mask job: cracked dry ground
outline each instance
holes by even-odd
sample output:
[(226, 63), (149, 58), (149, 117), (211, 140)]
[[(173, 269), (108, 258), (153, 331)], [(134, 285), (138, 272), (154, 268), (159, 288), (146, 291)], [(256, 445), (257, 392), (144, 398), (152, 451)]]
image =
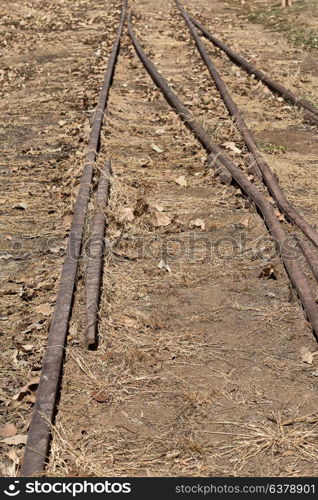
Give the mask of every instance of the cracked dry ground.
[[(107, 229), (112, 251), (106, 257), (101, 301), (98, 350), (86, 352), (83, 344), (85, 255), (82, 260), (67, 346), (61, 396), (54, 430), (47, 475), (170, 476), (248, 475), (279, 476), (315, 475), (317, 458), (317, 357), (308, 365), (301, 358), (301, 349), (316, 351), (316, 342), (260, 216), (235, 186), (221, 186), (206, 163), (206, 153), (170, 108), (143, 69), (125, 32), (109, 102), (98, 166), (111, 156), (114, 165)], [(37, 317), (39, 306), (54, 304), (55, 290), (42, 289), (38, 283), (57, 280), (64, 249), (34, 253), (46, 232), (65, 237), (60, 220), (70, 212), (78, 181), (71, 178), (80, 173), (83, 142), (87, 140), (87, 127), (80, 129), (76, 144), (69, 129), (75, 120), (86, 126), (88, 113), (71, 105), (89, 99), (89, 108), (94, 106), (101, 70), (100, 58), (106, 59), (114, 31), (114, 12), (106, 44), (98, 50), (103, 19), (101, 2), (93, 1), (96, 17), (81, 3), (87, 21), (72, 33), (75, 47), (82, 38), (82, 30), (87, 30), (91, 45), (79, 48), (76, 62), (70, 46), (59, 55), (65, 69), (50, 61), (47, 72), (59, 79), (71, 63), (76, 69), (63, 82), (70, 95), (62, 115), (54, 116), (51, 81), (46, 91), (50, 104), (38, 119), (42, 104), (36, 113), (16, 110), (10, 121), (12, 130), (21, 130), (21, 137), (9, 141), (15, 152), (19, 187), (6, 194), (5, 211), (17, 203), (28, 203), (21, 220), (32, 224), (32, 262), (8, 259), (9, 276), (27, 275), (34, 285), (10, 283), (18, 293), (6, 296), (16, 316), (11, 313), (4, 324), (11, 324), (5, 340), (8, 351), (6, 374), (10, 381), (5, 398), (5, 421), (22, 426), (30, 416), (32, 396), (17, 407), (11, 399), (27, 381), (21, 377), (37, 375), (31, 369), (39, 368), (48, 320)], [(210, 46), (210, 52), (291, 201), (314, 225), (317, 214), (316, 129), (304, 123), (300, 112), (285, 105)], [(172, 1), (163, 1), (159, 10), (155, 0), (129, 2), (134, 12), (134, 23), (145, 50), (182, 99), (221, 145), (232, 141), (243, 153), (228, 153), (245, 170), (245, 148), (199, 58)], [(189, 9), (236, 49), (252, 59), (297, 93), (315, 99), (318, 71), (312, 55), (288, 45), (282, 36), (251, 24), (223, 2), (202, 0), (187, 2)], [(62, 158), (53, 156), (28, 166), (28, 139), (42, 156), (46, 147), (60, 148), (58, 121), (71, 145)], [(11, 105), (16, 92), (38, 95), (50, 75), (35, 73), (22, 89), (6, 96)], [(48, 134), (28, 137), (25, 124), (17, 129), (15, 119), (28, 116), (33, 128)], [(37, 190), (24, 201), (24, 188), (29, 194), (38, 174), (47, 198)], [(22, 217), (15, 207), (10, 214), (15, 236)], [(22, 345), (35, 343), (37, 353), (24, 353)], [(4, 446), (9, 468), (13, 449)], [(23, 334), (29, 324), (43, 325)], [(86, 64), (87, 73), (77, 70), (81, 62)], [(97, 65), (92, 82), (85, 79)], [(111, 13), (115, 3), (109, 2), (106, 10)], [(296, 75), (300, 68), (304, 73), (302, 81)], [(266, 279), (267, 270), (272, 268), (271, 279)], [(54, 172), (48, 175), (48, 159)], [(94, 210), (92, 202), (89, 211), (90, 220)], [(290, 230), (282, 216), (282, 226)], [(64, 32), (64, 44), (70, 33)], [(89, 96), (83, 100), (83, 88)], [(275, 49), (280, 44), (279, 59)]]

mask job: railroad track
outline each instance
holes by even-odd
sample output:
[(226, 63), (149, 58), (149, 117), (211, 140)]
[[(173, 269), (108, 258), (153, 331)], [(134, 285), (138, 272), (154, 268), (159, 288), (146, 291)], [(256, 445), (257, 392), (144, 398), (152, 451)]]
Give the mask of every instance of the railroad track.
[[(272, 90), (293, 104), (304, 109), (306, 119), (317, 125), (318, 111), (306, 101), (299, 99), (281, 85), (274, 82), (266, 75), (239, 56), (211, 34), (204, 26), (189, 15), (180, 2), (176, 0), (176, 4), (203, 59), (237, 128), (240, 132), (251, 155), (254, 175), (253, 183), (246, 175), (226, 154), (178, 97), (144, 51), (142, 45), (135, 33), (130, 13), (127, 20), (128, 34), (139, 58), (152, 79), (165, 98), (209, 154), (211, 168), (215, 169), (220, 180), (225, 179), (236, 183), (242, 191), (257, 207), (276, 245), (288, 275), (295, 289), (315, 335), (318, 336), (318, 307), (308, 279), (300, 263), (298, 248), (303, 253), (312, 271), (318, 280), (318, 267), (316, 253), (309, 244), (293, 232), (292, 225), (300, 229), (305, 237), (318, 248), (318, 233), (295, 209), (286, 197), (270, 167), (261, 155), (252, 134), (216, 68), (196, 29), (200, 30), (206, 38), (221, 49), (236, 63), (261, 80)], [(72, 225), (53, 316), (48, 337), (47, 347), (44, 355), (40, 382), (36, 397), (34, 411), (28, 437), (21, 475), (28, 476), (40, 473), (44, 470), (48, 455), (51, 429), (55, 411), (63, 362), (64, 352), (75, 288), (87, 206), (92, 194), (92, 181), (108, 96), (114, 73), (127, 11), (127, 0), (123, 4), (116, 37), (108, 64), (98, 104), (95, 111), (77, 201), (74, 209)], [(87, 266), (86, 281), (86, 346), (95, 347), (98, 315), (98, 303), (101, 284), (103, 252), (106, 220), (104, 210), (108, 200), (111, 178), (110, 158), (100, 173), (100, 179), (96, 197), (97, 211), (91, 230), (92, 242)], [(275, 206), (285, 215), (290, 225), (289, 230), (285, 232), (275, 210)], [(265, 197), (261, 181), (265, 184), (272, 198), (271, 202)], [(74, 247), (76, 259), (73, 252), (69, 250)]]

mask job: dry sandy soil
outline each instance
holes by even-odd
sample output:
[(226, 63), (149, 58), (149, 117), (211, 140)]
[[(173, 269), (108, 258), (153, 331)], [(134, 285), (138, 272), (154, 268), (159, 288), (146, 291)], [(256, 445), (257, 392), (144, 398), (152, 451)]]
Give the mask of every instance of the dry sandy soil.
[[(137, 58), (125, 30), (104, 126), (97, 168), (111, 157), (113, 172), (110, 204), (107, 210), (109, 251), (105, 259), (97, 351), (84, 350), (84, 291), (86, 258), (84, 245), (68, 339), (61, 392), (46, 475), (55, 476), (179, 476), (316, 476), (318, 453), (318, 356), (307, 355), (317, 351), (317, 343), (261, 218), (236, 185), (222, 186), (207, 164), (207, 154), (163, 99)], [(51, 314), (53, 309), (92, 114), (119, 16), (120, 1), (57, 0), (29, 2), (0, 2), (2, 12), (0, 44), (3, 55), (1, 94), (2, 188), (1, 207), (1, 298), (1, 396), (3, 424), (0, 438), (2, 475), (19, 474)], [(301, 112), (283, 102), (229, 61), (224, 55), (205, 42), (216, 64), (291, 202), (315, 226), (318, 214), (317, 129), (304, 122)], [(200, 59), (173, 1), (140, 0), (130, 1), (135, 28), (146, 51), (196, 117), (242, 169), (246, 169), (246, 149)], [(229, 2), (213, 0), (187, 0), (185, 6), (218, 36), (294, 92), (317, 104), (318, 73), (317, 50), (254, 16), (261, 2)], [(296, 2), (302, 27), (308, 16), (313, 30), (317, 25), (317, 10), (312, 2)], [(86, 240), (95, 204), (89, 206)], [(265, 6), (282, 15), (271, 0)], [(288, 232), (291, 228), (281, 215), (281, 223)]]

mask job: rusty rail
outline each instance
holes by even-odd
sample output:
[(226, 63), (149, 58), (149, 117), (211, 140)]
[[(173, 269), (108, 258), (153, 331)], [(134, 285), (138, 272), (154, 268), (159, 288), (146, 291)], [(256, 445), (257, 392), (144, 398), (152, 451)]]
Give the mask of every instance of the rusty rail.
[(245, 175), (230, 159), (217, 144), (213, 142), (209, 134), (197, 121), (172, 90), (166, 80), (160, 75), (152, 62), (144, 52), (133, 30), (131, 22), (131, 17), (129, 15), (128, 22), (128, 32), (139, 58), (156, 85), (162, 92), (165, 98), (170, 105), (187, 125), (210, 154), (214, 155), (216, 164), (225, 167), (236, 181), (244, 192), (246, 193), (259, 209), (270, 232), (279, 249), (286, 270), (294, 286), (313, 329), (316, 335), (318, 335), (318, 308), (308, 282), (307, 278), (298, 261), (295, 248), (290, 246), (290, 240), (278, 221), (273, 208), (263, 195), (248, 179)]
[(313, 273), (318, 283), (318, 258), (316, 254), (311, 248), (308, 244), (308, 243), (302, 240), (296, 234), (294, 237), (298, 245), (305, 257), (307, 262)]
[(255, 167), (258, 167), (262, 175), (263, 180), (281, 212), (285, 214), (288, 220), (298, 226), (309, 239), (318, 247), (318, 234), (314, 228), (297, 212), (287, 199), (276, 178), (270, 167), (261, 154), (251, 131), (247, 125), (243, 117), (241, 112), (232, 98), (226, 86), (206, 49), (205, 48), (191, 21), (189, 15), (184, 9), (178, 0), (174, 0), (177, 6), (188, 27), (189, 31), (195, 42), (198, 50), (211, 75), (231, 116), (233, 117), (234, 122), (244, 138), (247, 147), (255, 161)]
[(230, 48), (208, 31), (208, 29), (190, 15), (190, 20), (203, 34), (203, 35), (217, 47), (227, 54), (227, 55), (232, 61), (243, 69), (248, 73), (254, 75), (256, 79), (260, 81), (268, 87), (272, 91), (280, 95), (284, 100), (304, 109), (306, 111), (305, 115), (310, 121), (316, 125), (318, 125), (318, 109), (306, 100), (299, 98), (281, 84), (274, 81), (262, 71), (258, 69), (241, 56), (237, 54)]
[(89, 244), (88, 259), (86, 271), (86, 328), (85, 339), (87, 347), (92, 347), (96, 344), (97, 324), (98, 307), (102, 278), (103, 258), (105, 246), (105, 226), (106, 222), (105, 209), (108, 203), (109, 191), (109, 180), (111, 169), (111, 162), (109, 159), (101, 170), (96, 197), (96, 213), (93, 220)]
[(209, 167), (213, 167), (215, 171), (215, 173), (218, 177), (221, 184), (228, 185), (232, 184), (232, 177), (228, 170), (223, 166), (218, 165), (218, 167), (215, 163), (215, 160), (214, 155), (210, 154), (207, 159), (207, 166)]
[(48, 336), (47, 346), (44, 354), (40, 382), (36, 395), (36, 399), (27, 441), (21, 472), (21, 476), (32, 476), (43, 471), (47, 459), (50, 436), (50, 427), (53, 421), (56, 401), (64, 356), (65, 345), (72, 304), (78, 265), (87, 206), (90, 195), (93, 171), (100, 138), (100, 132), (119, 49), (120, 41), (125, 19), (127, 0), (123, 1), (120, 22), (107, 67), (104, 80), (91, 129), (87, 151), (78, 193), (75, 205), (70, 233), (57, 296), (56, 303)]

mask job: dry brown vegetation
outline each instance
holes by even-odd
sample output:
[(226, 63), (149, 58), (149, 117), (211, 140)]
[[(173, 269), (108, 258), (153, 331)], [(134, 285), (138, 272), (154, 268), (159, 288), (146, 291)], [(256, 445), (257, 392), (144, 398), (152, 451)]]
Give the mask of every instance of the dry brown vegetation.
[[(96, 170), (111, 156), (113, 165), (111, 197), (107, 212), (109, 249), (105, 261), (99, 323), (99, 343), (97, 351), (86, 351), (84, 345), (85, 303), (84, 290), (86, 257), (83, 253), (66, 351), (65, 367), (47, 475), (252, 476), (316, 476), (317, 450), (317, 345), (261, 218), (236, 186), (221, 186), (206, 161), (206, 153), (163, 99), (140, 64), (125, 33), (109, 102)], [(9, 129), (5, 131), (8, 187), (2, 206), (6, 217), (3, 282), (5, 336), (3, 336), (4, 366), (2, 377), (5, 430), (21, 438), (21, 444), (3, 443), (3, 475), (16, 473), (21, 460), (37, 382), (25, 387), (39, 372), (49, 319), (53, 306), (89, 123), (116, 24), (119, 2), (99, 2), (56, 0), (27, 8), (36, 22), (27, 31), (20, 22), (26, 12), (6, 11), (7, 38), (16, 42), (4, 47), (6, 62), (14, 73), (6, 77), (2, 95)], [(316, 130), (303, 122), (302, 113), (280, 101), (211, 47), (210, 52), (292, 203), (315, 225), (317, 215)], [(134, 21), (146, 51), (200, 121), (244, 171), (246, 150), (191, 42), (182, 20), (171, 1), (164, 1), (160, 11), (153, 0), (130, 2), (135, 14)], [(188, 8), (233, 47), (297, 93), (315, 99), (318, 72), (311, 55), (302, 48), (290, 46), (282, 33), (270, 33), (247, 20), (245, 8), (211, 0), (187, 1)], [(21, 260), (25, 247), (14, 251), (10, 241), (27, 243), (30, 257)], [(34, 69), (21, 84), (20, 55), (24, 65)], [(85, 237), (86, 242), (95, 205), (91, 202)], [(55, 239), (46, 250), (40, 245), (48, 236)], [(289, 230), (283, 216), (280, 222)]]

